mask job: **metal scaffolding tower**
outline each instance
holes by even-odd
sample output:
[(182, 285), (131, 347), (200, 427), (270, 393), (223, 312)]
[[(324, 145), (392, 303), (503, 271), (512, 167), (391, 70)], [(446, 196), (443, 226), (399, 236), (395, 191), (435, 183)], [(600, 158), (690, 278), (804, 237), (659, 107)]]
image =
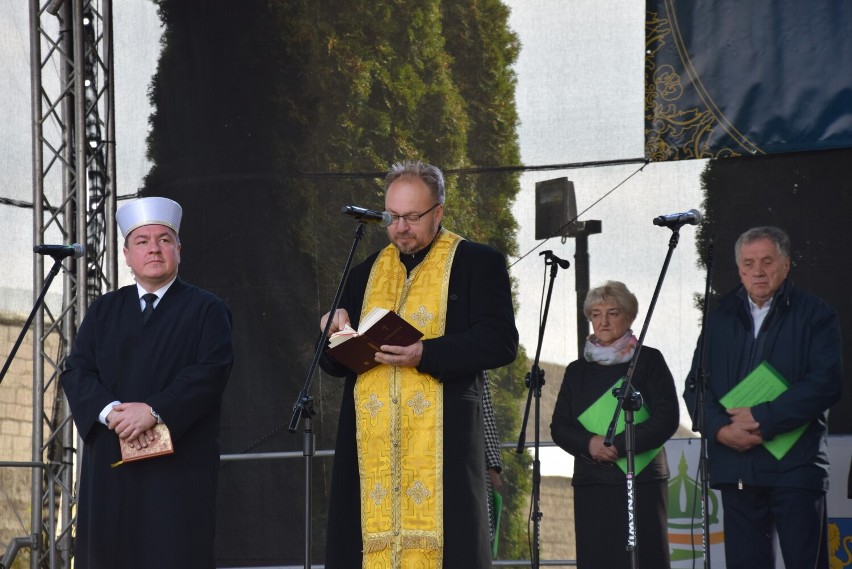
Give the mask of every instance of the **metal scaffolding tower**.
[[(86, 253), (82, 258), (65, 260), (60, 305), (46, 303), (35, 317), (33, 327), (33, 421), (31, 487), (32, 495), (31, 534), (19, 540), (17, 546), (31, 549), (31, 568), (63, 568), (72, 566), (79, 444), (69, 409), (57, 379), (81, 319), (93, 299), (117, 286), (115, 210), (116, 188), (112, 0), (30, 0), (30, 30), (33, 162), (33, 243), (57, 242), (85, 244)], [(44, 259), (38, 256), (34, 268), (34, 299), (45, 284)]]

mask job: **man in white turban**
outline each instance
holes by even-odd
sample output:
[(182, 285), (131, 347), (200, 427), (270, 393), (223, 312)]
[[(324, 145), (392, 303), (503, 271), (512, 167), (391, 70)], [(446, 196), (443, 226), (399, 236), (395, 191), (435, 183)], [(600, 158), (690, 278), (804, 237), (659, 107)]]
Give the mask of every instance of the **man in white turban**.
[[(84, 445), (78, 500), (74, 566), (79, 569), (124, 568), (214, 569), (215, 502), (219, 454), (218, 442), (222, 396), (233, 362), (231, 314), (224, 302), (212, 294), (184, 282), (177, 276), (181, 252), (179, 233), (182, 209), (175, 201), (153, 196), (132, 201), (119, 209), (115, 216), (124, 237), (124, 255), (137, 283), (104, 295), (91, 303), (60, 378)], [(141, 452), (154, 442), (154, 427), (165, 423), (173, 442), (174, 453), (121, 464), (120, 441)]]

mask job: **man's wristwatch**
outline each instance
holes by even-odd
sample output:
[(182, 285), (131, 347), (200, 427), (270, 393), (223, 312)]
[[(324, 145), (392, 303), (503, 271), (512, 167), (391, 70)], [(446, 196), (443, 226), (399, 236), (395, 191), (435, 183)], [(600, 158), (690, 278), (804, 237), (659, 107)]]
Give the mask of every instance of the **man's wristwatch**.
[(162, 422), (160, 415), (152, 408), (150, 410), (151, 414), (155, 419), (156, 420), (156, 424), (161, 424)]

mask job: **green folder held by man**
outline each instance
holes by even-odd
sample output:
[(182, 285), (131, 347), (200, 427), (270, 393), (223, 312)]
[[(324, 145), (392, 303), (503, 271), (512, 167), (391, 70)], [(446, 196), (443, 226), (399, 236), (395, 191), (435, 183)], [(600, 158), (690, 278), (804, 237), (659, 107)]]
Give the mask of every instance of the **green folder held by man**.
[[(720, 399), (720, 403), (727, 409), (742, 407), (752, 407), (761, 403), (772, 401), (789, 388), (789, 382), (766, 361), (763, 361), (739, 383), (724, 396)], [(762, 442), (763, 446), (778, 460), (785, 456), (809, 425), (805, 424), (793, 430), (776, 436), (772, 440)]]

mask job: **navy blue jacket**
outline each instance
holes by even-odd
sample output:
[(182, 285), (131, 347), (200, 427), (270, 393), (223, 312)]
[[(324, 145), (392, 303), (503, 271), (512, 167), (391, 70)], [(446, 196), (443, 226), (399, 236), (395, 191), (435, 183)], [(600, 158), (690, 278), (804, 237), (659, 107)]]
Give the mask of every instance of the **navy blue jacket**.
[[(756, 339), (746, 291), (742, 286), (722, 298), (708, 319), (706, 339), (706, 370), (708, 381), (705, 404), (704, 432), (708, 441), (710, 483), (714, 487), (727, 483), (826, 490), (828, 486), (827, 422), (828, 408), (840, 399), (842, 384), (842, 343), (838, 313), (818, 297), (797, 289), (788, 280), (779, 288)], [(762, 437), (767, 440), (808, 423), (808, 428), (786, 455), (778, 461), (761, 445), (744, 452), (739, 452), (718, 442), (715, 435), (730, 420), (719, 400), (765, 359), (790, 383), (790, 388), (774, 400), (751, 407), (752, 416), (759, 423)], [(694, 415), (695, 395), (687, 389), (684, 396), (689, 412)], [(698, 354), (696, 349), (690, 376), (695, 378)]]

